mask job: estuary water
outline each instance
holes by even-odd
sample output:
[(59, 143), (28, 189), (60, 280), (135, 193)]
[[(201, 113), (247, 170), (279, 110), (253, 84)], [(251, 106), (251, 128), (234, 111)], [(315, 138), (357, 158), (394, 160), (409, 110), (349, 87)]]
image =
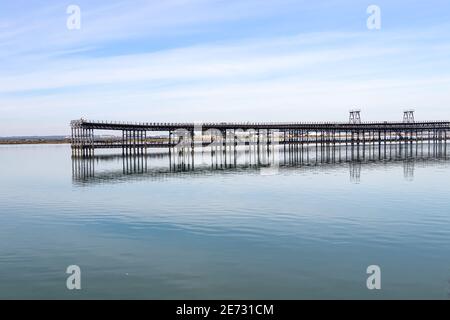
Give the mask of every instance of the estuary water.
[[(72, 159), (69, 145), (52, 145), (0, 146), (0, 298), (81, 299), (309, 299), (313, 298), (332, 299), (448, 299), (450, 295), (450, 146), (424, 144), (350, 147), (343, 146), (298, 148), (281, 146), (268, 152), (259, 150), (222, 150), (218, 152), (172, 153), (162, 149), (137, 157), (123, 157), (120, 152), (103, 151), (88, 159)], [(75, 264), (81, 268), (81, 290), (68, 290), (66, 268)], [(381, 268), (381, 290), (368, 290), (366, 269), (372, 264)]]

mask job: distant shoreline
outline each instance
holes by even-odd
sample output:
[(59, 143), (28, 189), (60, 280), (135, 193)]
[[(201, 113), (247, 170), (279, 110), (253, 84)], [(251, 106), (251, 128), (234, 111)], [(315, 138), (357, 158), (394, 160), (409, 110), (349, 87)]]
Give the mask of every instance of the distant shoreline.
[(10, 137), (0, 137), (0, 145), (19, 145), (40, 144), (71, 144), (71, 139), (66, 136), (12, 136)]
[(70, 144), (70, 140), (33, 140), (31, 141), (27, 140), (0, 140), (0, 145), (23, 145), (42, 144)]

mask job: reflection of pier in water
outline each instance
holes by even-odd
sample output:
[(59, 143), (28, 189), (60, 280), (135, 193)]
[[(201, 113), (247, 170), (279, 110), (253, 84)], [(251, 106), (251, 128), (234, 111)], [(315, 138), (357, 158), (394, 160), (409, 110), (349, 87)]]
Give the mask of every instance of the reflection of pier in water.
[(149, 153), (145, 155), (127, 156), (116, 154), (97, 155), (89, 158), (72, 158), (73, 179), (74, 183), (111, 183), (129, 180), (144, 179), (159, 179), (179, 175), (206, 175), (230, 173), (234, 171), (256, 173), (266, 168), (270, 168), (282, 171), (292, 169), (311, 169), (318, 166), (331, 169), (338, 166), (348, 165), (350, 178), (354, 182), (360, 181), (362, 168), (366, 165), (377, 163), (387, 166), (402, 164), (405, 179), (413, 180), (415, 163), (419, 162), (431, 164), (449, 158), (446, 143), (425, 144), (411, 143), (379, 146), (337, 146), (323, 145), (313, 146), (297, 145), (271, 146), (267, 148), (260, 148), (256, 146), (247, 146), (240, 148), (204, 148), (200, 151), (191, 152), (184, 149), (171, 148), (171, 151)]

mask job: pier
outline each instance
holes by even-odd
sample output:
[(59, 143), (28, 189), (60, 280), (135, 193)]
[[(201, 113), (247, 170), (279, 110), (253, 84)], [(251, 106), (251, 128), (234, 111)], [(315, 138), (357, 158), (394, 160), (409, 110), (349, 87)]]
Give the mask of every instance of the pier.
[[(348, 122), (244, 122), (238, 123), (232, 122), (202, 123), (164, 123), (95, 121), (82, 119), (71, 121), (71, 144), (73, 157), (93, 157), (95, 149), (121, 149), (123, 156), (136, 155), (146, 155), (148, 148), (189, 149), (193, 152), (196, 147), (215, 147), (260, 146), (282, 145), (286, 147), (293, 145), (349, 145), (353, 146), (366, 145), (384, 145), (396, 143), (446, 143), (450, 136), (450, 121), (415, 121), (413, 110), (404, 111), (403, 121), (362, 122), (359, 110), (351, 110)], [(116, 131), (120, 133), (116, 136), (105, 138), (95, 134), (100, 131)], [(159, 133), (156, 137), (150, 135)]]

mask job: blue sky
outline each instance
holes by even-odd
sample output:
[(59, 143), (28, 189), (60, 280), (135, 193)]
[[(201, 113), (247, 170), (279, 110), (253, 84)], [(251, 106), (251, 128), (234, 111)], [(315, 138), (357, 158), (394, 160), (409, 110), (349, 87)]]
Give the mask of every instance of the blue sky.
[[(354, 106), (362, 108), (364, 120), (388, 120), (401, 119), (403, 108), (416, 108), (417, 119), (450, 119), (450, 1), (366, 1), (334, 0), (326, 1), (276, 0), (130, 0), (88, 1), (0, 0), (0, 136), (40, 134), (67, 134), (69, 120), (79, 118), (142, 121), (346, 121), (348, 110)], [(381, 30), (369, 30), (366, 26), (368, 5), (378, 5), (381, 10)], [(67, 30), (68, 5), (78, 5), (81, 10), (81, 30)]]

